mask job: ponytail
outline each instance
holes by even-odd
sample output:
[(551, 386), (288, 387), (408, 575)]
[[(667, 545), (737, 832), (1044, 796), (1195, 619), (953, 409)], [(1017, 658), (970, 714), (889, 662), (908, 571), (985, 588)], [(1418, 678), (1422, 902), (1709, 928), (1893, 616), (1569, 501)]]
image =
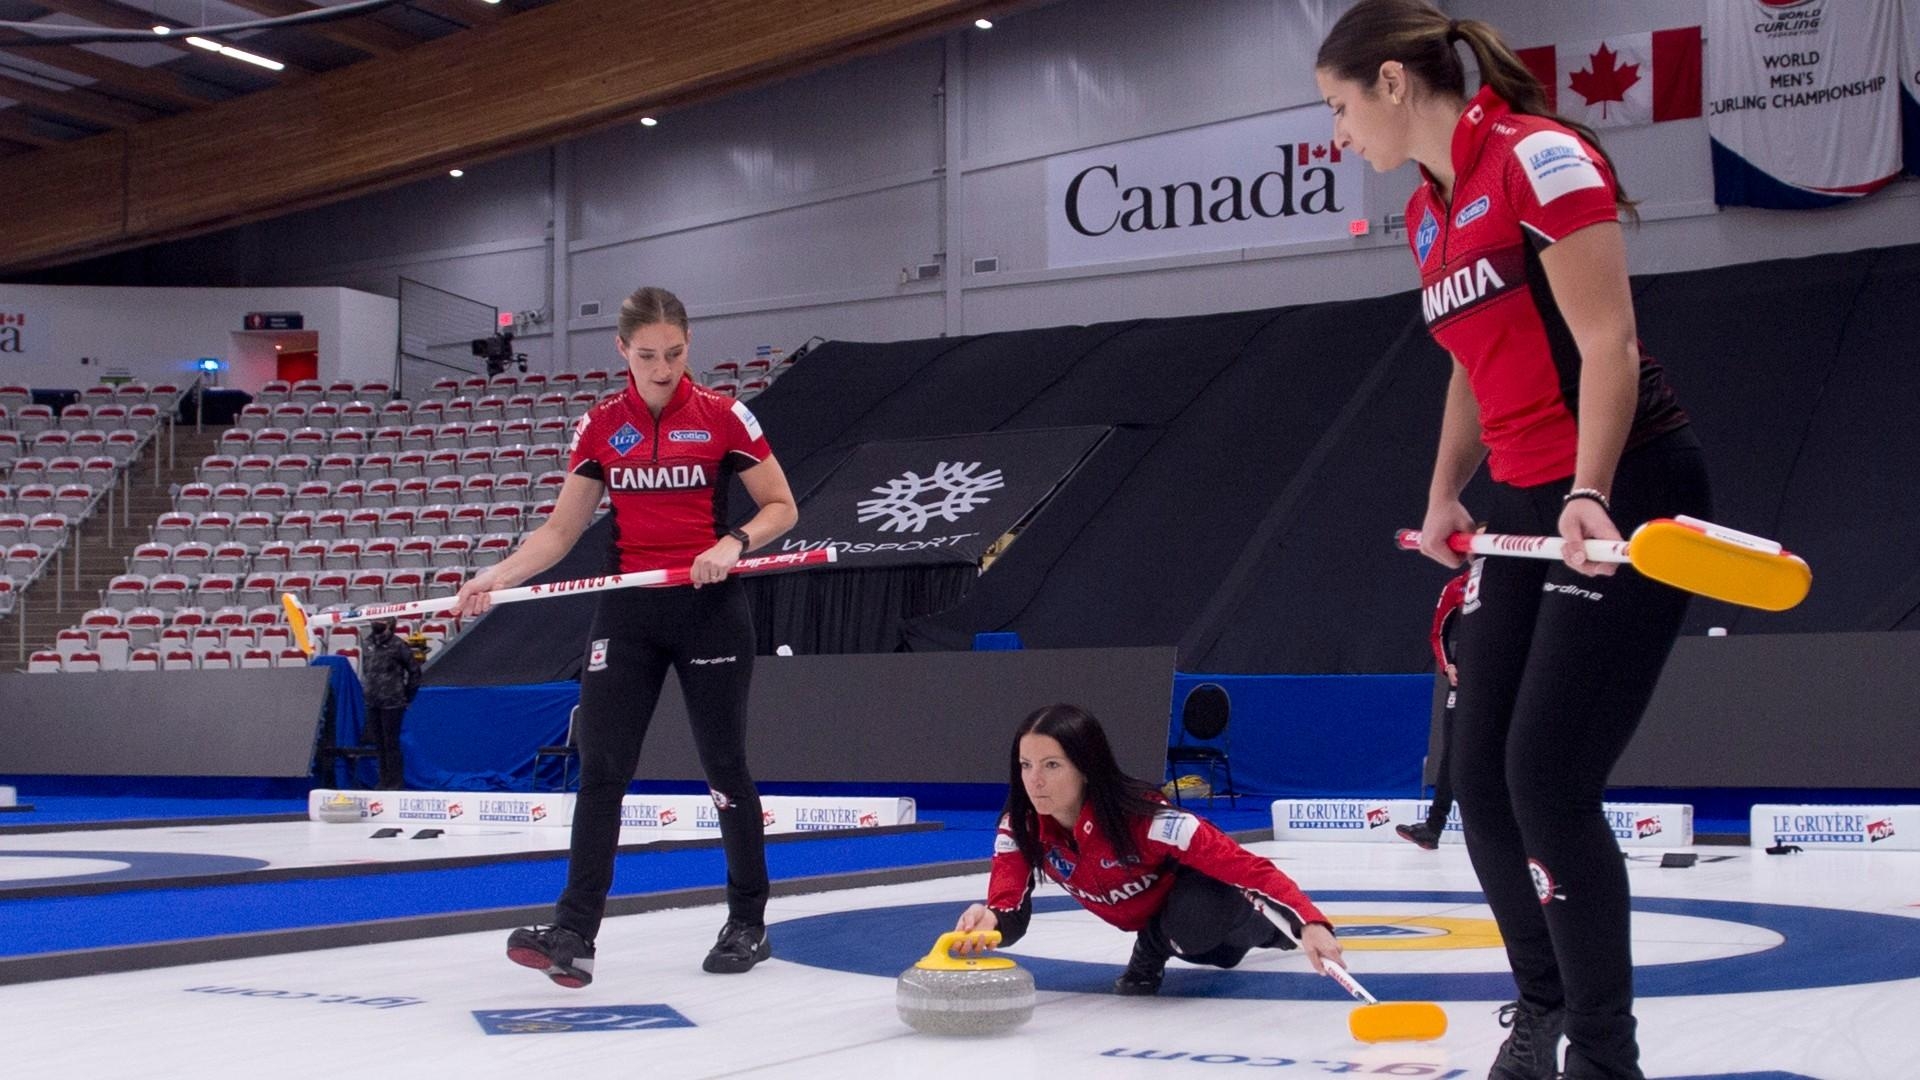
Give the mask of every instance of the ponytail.
[(1617, 208), (1631, 219), (1638, 220), (1634, 202), (1628, 199), (1613, 162), (1590, 127), (1558, 115), (1549, 107), (1546, 89), (1491, 25), (1476, 19), (1452, 20), (1425, 0), (1360, 0), (1337, 21), (1318, 51), (1316, 67), (1371, 88), (1378, 79), (1381, 64), (1397, 60), (1423, 85), (1434, 92), (1466, 99), (1465, 68), (1455, 44), (1463, 42), (1474, 55), (1483, 82), (1517, 114), (1547, 117), (1575, 132), (1600, 155), (1614, 175)]

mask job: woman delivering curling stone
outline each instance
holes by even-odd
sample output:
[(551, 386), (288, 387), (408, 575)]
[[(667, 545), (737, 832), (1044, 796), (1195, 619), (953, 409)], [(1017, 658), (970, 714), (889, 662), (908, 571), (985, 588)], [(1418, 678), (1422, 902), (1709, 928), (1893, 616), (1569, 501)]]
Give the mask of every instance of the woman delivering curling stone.
[[(1324, 974), (1323, 958), (1339, 962), (1342, 953), (1329, 923), (1297, 885), (1270, 862), (1246, 851), (1212, 825), (1167, 804), (1151, 785), (1121, 772), (1098, 719), (1076, 706), (1060, 704), (1038, 709), (1020, 724), (1011, 750), (1010, 787), (996, 841), (987, 903), (969, 906), (957, 923), (957, 931), (1000, 931), (1002, 946), (1015, 942), (1027, 931), (1036, 872), (1045, 874), (1101, 919), (1137, 935), (1130, 963), (1114, 985), (1120, 995), (1155, 995), (1168, 960), (1173, 955), (1192, 963), (1231, 969), (1254, 947), (1303, 948), (1316, 970)], [(1254, 906), (1256, 898), (1287, 926), (1278, 926)]]
[[(1459, 494), (1485, 457), (1493, 484), (1484, 512), (1493, 533), (1557, 533), (1565, 538), (1565, 563), (1474, 559), (1456, 634), (1456, 663), (1466, 673), (1456, 703), (1452, 774), (1472, 862), (1504, 939), (1521, 1000), (1501, 1011), (1511, 1031), (1490, 1072), (1498, 1080), (1555, 1078), (1557, 1041), (1567, 1037), (1566, 1078), (1641, 1078), (1633, 1012), (1627, 875), (1600, 805), (1608, 775), (1640, 720), (1683, 619), (1687, 593), (1586, 560), (1582, 540), (1619, 538), (1618, 527), (1681, 514), (1710, 517), (1710, 495), (1702, 451), (1660, 369), (1638, 347), (1619, 213), (1629, 207), (1608, 158), (1587, 129), (1550, 115), (1543, 88), (1489, 25), (1450, 18), (1422, 0), (1362, 0), (1339, 19), (1318, 51), (1315, 78), (1334, 116), (1334, 141), (1384, 172), (1414, 160), (1422, 173), (1406, 215), (1428, 329), (1454, 360), (1422, 531), (1424, 554), (1451, 568), (1463, 563), (1445, 541), (1475, 525)], [(1470, 52), (1485, 85), (1468, 97), (1461, 45)]]
[[(696, 747), (713, 794), (726, 856), (729, 917), (702, 966), (710, 973), (742, 973), (771, 954), (763, 916), (769, 893), (760, 800), (745, 761), (745, 709), (756, 642), (744, 590), (728, 573), (743, 553), (784, 534), (797, 520), (794, 496), (753, 415), (744, 404), (696, 385), (687, 373), (688, 323), (683, 304), (666, 290), (643, 287), (623, 302), (616, 343), (629, 371), (629, 387), (595, 405), (576, 427), (568, 475), (552, 516), (509, 557), (469, 581), (460, 592), (460, 615), (472, 617), (488, 609), (488, 591), (517, 585), (559, 561), (590, 523), (605, 489), (611, 489), (614, 547), (619, 573), (691, 566), (692, 586), (617, 590), (599, 594), (574, 730), (581, 760), (581, 781), (573, 817), (568, 882), (558, 901), (554, 926), (515, 930), (508, 939), (508, 958), (543, 971), (558, 985), (580, 988), (592, 981), (594, 942), (612, 881), (622, 798), (635, 774), (641, 746), (668, 668), (674, 669), (684, 692)], [(737, 471), (760, 511), (741, 528), (727, 529), (720, 516), (730, 475)]]

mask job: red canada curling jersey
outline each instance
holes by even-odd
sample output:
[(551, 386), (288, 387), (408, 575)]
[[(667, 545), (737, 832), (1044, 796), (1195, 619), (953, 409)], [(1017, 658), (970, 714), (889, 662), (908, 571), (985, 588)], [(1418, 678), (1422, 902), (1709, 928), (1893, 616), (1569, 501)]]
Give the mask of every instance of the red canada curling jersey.
[[(1516, 486), (1531, 486), (1568, 477), (1575, 472), (1580, 355), (1553, 297), (1538, 253), (1583, 227), (1616, 220), (1616, 183), (1604, 159), (1573, 132), (1550, 118), (1515, 113), (1489, 88), (1483, 88), (1469, 103), (1451, 140), (1455, 182), (1451, 205), (1441, 198), (1430, 173), (1409, 199), (1406, 216), (1410, 244), (1421, 274), (1423, 315), (1431, 335), (1464, 366), (1477, 403), (1492, 479)], [(1656, 363), (1643, 357), (1637, 406), (1627, 448), (1688, 423)]]
[(771, 453), (757, 420), (745, 404), (695, 384), (684, 376), (657, 420), (632, 386), (597, 403), (576, 425), (569, 466), (571, 473), (603, 482), (611, 494), (618, 573), (687, 566), (724, 534), (724, 506), (729, 475), (765, 460)]
[(1430, 646), (1440, 668), (1445, 669), (1451, 662), (1451, 636), (1449, 632), (1449, 623), (1458, 613), (1465, 601), (1471, 570), (1462, 572), (1447, 582), (1438, 599), (1430, 633)]
[[(1048, 814), (1038, 817), (1044, 873), (1097, 916), (1124, 931), (1140, 931), (1165, 904), (1177, 866), (1186, 866), (1226, 883), (1260, 893), (1299, 929), (1308, 923), (1331, 924), (1292, 880), (1269, 861), (1247, 852), (1213, 825), (1179, 809), (1168, 807), (1151, 816), (1134, 818), (1139, 856), (1123, 862), (1094, 822), (1090, 806), (1084, 806), (1071, 834)], [(1006, 913), (1023, 907), (1033, 883), (1030, 870), (1005, 817), (997, 833), (987, 902), (989, 907)]]

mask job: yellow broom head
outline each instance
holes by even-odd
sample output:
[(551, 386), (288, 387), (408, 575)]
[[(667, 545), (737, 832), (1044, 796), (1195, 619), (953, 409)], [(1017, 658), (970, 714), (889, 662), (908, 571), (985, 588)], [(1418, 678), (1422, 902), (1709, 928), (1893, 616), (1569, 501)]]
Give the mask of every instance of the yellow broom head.
[(1633, 568), (1646, 577), (1713, 599), (1769, 611), (1783, 611), (1798, 605), (1810, 590), (1811, 572), (1807, 563), (1770, 541), (1695, 519), (1682, 517), (1649, 521), (1634, 532), (1628, 546)]
[(283, 593), (281, 600), (295, 645), (310, 659), (316, 652), (316, 647), (310, 635), (308, 616), (297, 598), (291, 593)]
[(1439, 1005), (1429, 1002), (1400, 1002), (1364, 1005), (1354, 1009), (1349, 1016), (1350, 1032), (1356, 1040), (1366, 1043), (1393, 1041), (1426, 1041), (1438, 1039), (1444, 1035), (1448, 1026), (1446, 1014)]

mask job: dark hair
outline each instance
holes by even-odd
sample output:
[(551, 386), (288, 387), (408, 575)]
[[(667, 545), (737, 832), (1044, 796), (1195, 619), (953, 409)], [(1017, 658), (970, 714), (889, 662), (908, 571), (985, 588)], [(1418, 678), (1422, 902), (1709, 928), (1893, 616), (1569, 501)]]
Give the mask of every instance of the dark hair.
[(1095, 824), (1121, 858), (1140, 855), (1130, 827), (1131, 819), (1153, 815), (1165, 806), (1153, 785), (1122, 772), (1100, 722), (1088, 711), (1071, 704), (1053, 704), (1034, 711), (1016, 728), (1010, 752), (1010, 785), (1003, 811), (1018, 847), (1036, 875), (1043, 864), (1038, 829), (1038, 813), (1026, 791), (1020, 768), (1020, 739), (1030, 733), (1050, 737), (1059, 742), (1068, 760), (1085, 778), (1084, 800), (1091, 808)]
[(684, 305), (674, 294), (663, 288), (648, 286), (637, 290), (623, 301), (616, 330), (621, 341), (628, 341), (633, 331), (642, 326), (665, 323), (677, 326), (684, 334), (689, 330), (688, 318)]
[(1360, 0), (1337, 21), (1318, 50), (1315, 67), (1367, 87), (1370, 95), (1384, 63), (1397, 60), (1425, 86), (1441, 94), (1465, 98), (1465, 67), (1454, 45), (1463, 41), (1475, 56), (1482, 80), (1516, 113), (1550, 118), (1574, 131), (1601, 156), (1615, 176), (1616, 205), (1631, 218), (1638, 218), (1609, 156), (1590, 127), (1552, 112), (1545, 88), (1490, 24), (1477, 20), (1453, 20), (1424, 0)]

